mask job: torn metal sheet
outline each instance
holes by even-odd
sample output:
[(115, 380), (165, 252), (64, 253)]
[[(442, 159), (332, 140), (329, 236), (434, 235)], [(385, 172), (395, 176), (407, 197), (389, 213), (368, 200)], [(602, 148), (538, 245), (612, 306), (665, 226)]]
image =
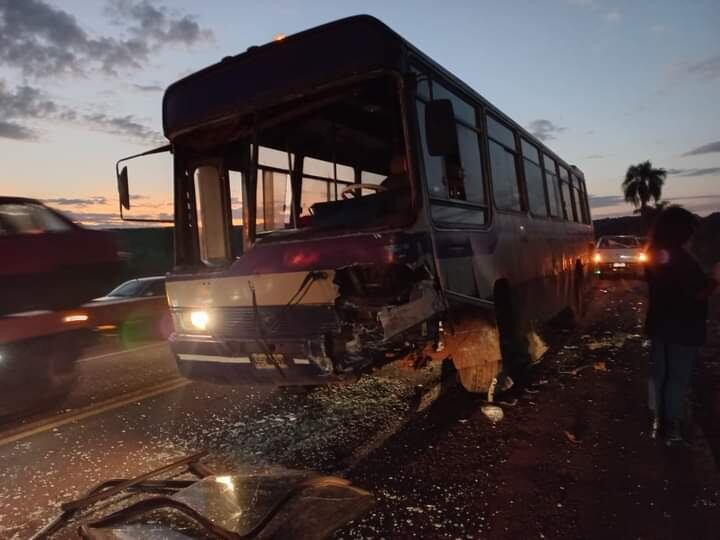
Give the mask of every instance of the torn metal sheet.
[(418, 285), (418, 297), (405, 304), (385, 307), (378, 312), (377, 316), (382, 326), (385, 340), (389, 339), (396, 335), (417, 325), (430, 318), (435, 314), (445, 309), (443, 301), (432, 283), (426, 282)]

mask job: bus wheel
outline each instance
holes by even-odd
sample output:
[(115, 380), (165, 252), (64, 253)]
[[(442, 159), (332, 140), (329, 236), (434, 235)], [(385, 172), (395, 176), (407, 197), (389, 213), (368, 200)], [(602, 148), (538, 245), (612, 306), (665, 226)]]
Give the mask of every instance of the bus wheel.
[(517, 339), (518, 339), (517, 319), (513, 309), (512, 295), (509, 285), (503, 281), (496, 284), (494, 293), (495, 309), (500, 345), (500, 349), (503, 361), (506, 366), (512, 365), (514, 359)]
[(457, 377), (465, 390), (475, 393), (483, 393), (487, 392), (494, 379), (498, 377), (503, 365), (500, 338), (495, 313), (491, 310), (480, 308), (469, 309), (454, 321), (452, 334), (446, 337), (446, 344), (454, 367), (457, 372)]
[(575, 267), (573, 279), (573, 304), (572, 308), (575, 319), (580, 320), (583, 318), (585, 312), (584, 297), (584, 288), (585, 282), (583, 265), (578, 261)]

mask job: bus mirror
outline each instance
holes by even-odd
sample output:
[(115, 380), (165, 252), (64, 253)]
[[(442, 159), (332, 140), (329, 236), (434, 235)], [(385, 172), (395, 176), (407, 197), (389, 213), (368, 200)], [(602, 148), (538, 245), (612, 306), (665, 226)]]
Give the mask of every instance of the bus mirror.
[(122, 207), (129, 211), (130, 207), (130, 201), (128, 179), (127, 167), (123, 166), (122, 170), (118, 174), (117, 179), (119, 196)]
[(446, 156), (457, 153), (458, 144), (456, 128), (452, 103), (448, 99), (432, 100), (426, 105), (425, 114), (425, 124), (427, 145), (429, 154), (433, 156)]

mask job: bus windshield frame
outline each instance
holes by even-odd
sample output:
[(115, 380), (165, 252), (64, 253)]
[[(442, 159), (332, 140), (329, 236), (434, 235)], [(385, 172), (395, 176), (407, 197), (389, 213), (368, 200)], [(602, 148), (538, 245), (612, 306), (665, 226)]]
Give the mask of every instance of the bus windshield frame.
[[(232, 134), (226, 133), (219, 144), (198, 148), (175, 144), (176, 180), (188, 200), (189, 220), (193, 225), (177, 234), (194, 235), (200, 261), (207, 266), (224, 266), (242, 253), (233, 240), (242, 231), (243, 246), (251, 246), (256, 240), (273, 241), (311, 237), (325, 232), (383, 230), (402, 227), (410, 223), (417, 214), (417, 183), (413, 181), (404, 104), (402, 78), (396, 73), (372, 73), (361, 80), (340, 83), (297, 102), (292, 102), (258, 112)], [(198, 170), (206, 180), (212, 167), (215, 171), (216, 182), (199, 181)]]

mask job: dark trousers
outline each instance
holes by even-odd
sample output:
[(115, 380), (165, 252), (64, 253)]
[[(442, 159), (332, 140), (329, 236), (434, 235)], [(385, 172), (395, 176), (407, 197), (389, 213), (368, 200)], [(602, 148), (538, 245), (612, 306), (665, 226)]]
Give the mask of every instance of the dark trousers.
[(698, 347), (672, 344), (665, 343), (661, 338), (652, 338), (650, 356), (650, 375), (648, 383), (649, 397), (649, 406), (651, 411), (668, 422), (677, 422), (683, 420), (685, 416), (685, 404), (697, 356)]

